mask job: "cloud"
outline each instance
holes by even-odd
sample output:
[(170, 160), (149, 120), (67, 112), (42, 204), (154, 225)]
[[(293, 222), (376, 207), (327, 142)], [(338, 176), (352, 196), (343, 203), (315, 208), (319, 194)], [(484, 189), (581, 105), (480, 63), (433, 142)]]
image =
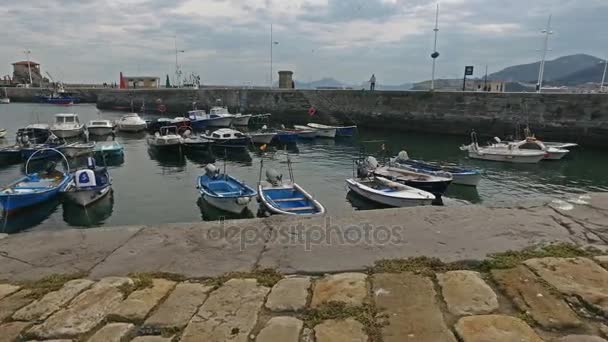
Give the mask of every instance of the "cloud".
[[(17, 2), (6, 1), (0, 8), (0, 24), (3, 29), (3, 53), (0, 57), (0, 76), (11, 72), (10, 63), (25, 58), (23, 49), (30, 49), (34, 60), (57, 78), (70, 82), (115, 82), (119, 71), (129, 74), (173, 75), (175, 67), (175, 45), (186, 52), (178, 54), (178, 61), (185, 73), (196, 72), (207, 84), (267, 84), (270, 77), (270, 23), (274, 26), (274, 40), (280, 43), (273, 48), (274, 69), (293, 69), (297, 78), (308, 81), (330, 76), (350, 83), (361, 83), (374, 72), (381, 83), (401, 83), (429, 78), (436, 2), (425, 0), (107, 0), (32, 0)], [(601, 55), (604, 44), (602, 32), (608, 4), (606, 0), (540, 0), (534, 1), (514, 0), (507, 2), (495, 0), (442, 0), (440, 7), (440, 17), (438, 73), (439, 77), (460, 77), (464, 65), (475, 64), (480, 71), (486, 63), (494, 71), (516, 63), (531, 62), (538, 58), (542, 36), (538, 32), (545, 25), (549, 13), (553, 13), (552, 57), (579, 52)]]

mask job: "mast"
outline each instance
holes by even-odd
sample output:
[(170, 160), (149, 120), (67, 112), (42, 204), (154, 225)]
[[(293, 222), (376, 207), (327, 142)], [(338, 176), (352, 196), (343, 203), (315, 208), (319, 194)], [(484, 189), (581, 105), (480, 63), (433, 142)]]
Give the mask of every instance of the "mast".
[(439, 7), (439, 3), (437, 3), (436, 16), (434, 32), (434, 47), (432, 55), (431, 53), (432, 63), (432, 75), (431, 86), (431, 90), (434, 90), (435, 73), (436, 65), (436, 58), (439, 57), (439, 53), (437, 52), (437, 48), (438, 30), (439, 32), (438, 23)]
[(551, 25), (552, 15), (550, 15), (548, 20), (546, 29), (540, 31), (545, 35), (542, 53), (542, 57), (539, 69), (538, 84), (538, 88), (537, 93), (541, 93), (542, 89), (542, 85), (544, 76), (544, 70), (546, 57), (548, 49), (549, 37), (554, 32), (551, 29)]

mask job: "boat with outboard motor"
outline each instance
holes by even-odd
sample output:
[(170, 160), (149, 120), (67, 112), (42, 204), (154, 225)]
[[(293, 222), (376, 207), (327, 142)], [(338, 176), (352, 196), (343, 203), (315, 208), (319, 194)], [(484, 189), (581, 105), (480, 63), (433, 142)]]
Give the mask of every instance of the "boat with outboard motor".
[(477, 186), (482, 178), (479, 170), (475, 169), (465, 168), (460, 166), (446, 165), (431, 163), (419, 160), (414, 160), (410, 159), (406, 151), (401, 151), (397, 157), (391, 159), (389, 165), (396, 167), (403, 167), (419, 173), (428, 173), (432, 175), (441, 175), (440, 173), (446, 172), (453, 177), (452, 184), (456, 184), (470, 186)]
[(93, 142), (76, 142), (63, 145), (57, 148), (61, 150), (64, 154), (70, 158), (73, 158), (87, 154), (88, 154), (94, 151), (97, 142), (91, 141)]
[(206, 202), (215, 207), (228, 212), (239, 214), (246, 210), (250, 202), (257, 196), (257, 192), (243, 182), (227, 174), (225, 170), (222, 175), (214, 164), (208, 164), (205, 167), (205, 173), (197, 178), (197, 187), (201, 196)]
[(471, 144), (461, 146), (459, 150), (467, 152), (469, 158), (474, 159), (515, 163), (534, 164), (539, 162), (547, 157), (548, 155), (545, 151), (537, 150), (517, 149), (511, 144), (505, 144), (501, 143), (488, 145), (484, 147), (480, 147), (477, 141), (477, 134), (473, 131), (471, 134)]
[(380, 177), (376, 176), (361, 178), (351, 178), (346, 180), (347, 185), (350, 190), (369, 200), (385, 205), (393, 207), (408, 207), (430, 205), (435, 200), (435, 196), (431, 193)]
[(183, 143), (183, 138), (178, 134), (178, 130), (176, 126), (166, 126), (160, 128), (160, 131), (156, 132), (154, 136), (148, 137), (147, 141), (150, 147), (155, 148), (159, 150), (178, 150)]
[(54, 124), (50, 128), (52, 133), (56, 136), (60, 138), (72, 138), (77, 137), (84, 134), (86, 128), (84, 124), (80, 123), (79, 119), (78, 114), (74, 113), (61, 113), (55, 115), (55, 120)]
[(73, 178), (62, 192), (68, 199), (81, 206), (85, 207), (90, 205), (101, 199), (112, 191), (112, 180), (106, 167), (97, 167), (94, 157), (87, 157), (87, 166), (83, 169), (76, 170)]
[(566, 149), (562, 148), (553, 147), (547, 146), (541, 141), (537, 139), (533, 136), (530, 136), (525, 139), (521, 141), (513, 142), (502, 142), (499, 138), (495, 137), (495, 142), (494, 146), (505, 147), (509, 149), (518, 150), (523, 150), (542, 151), (546, 154), (544, 159), (551, 160), (560, 160), (566, 156), (570, 151)]
[(48, 124), (34, 123), (36, 124), (30, 124), (22, 128), (19, 128), (16, 134), (16, 140), (17, 144), (24, 145), (33, 144), (37, 144), (45, 142), (51, 137), (52, 133)]

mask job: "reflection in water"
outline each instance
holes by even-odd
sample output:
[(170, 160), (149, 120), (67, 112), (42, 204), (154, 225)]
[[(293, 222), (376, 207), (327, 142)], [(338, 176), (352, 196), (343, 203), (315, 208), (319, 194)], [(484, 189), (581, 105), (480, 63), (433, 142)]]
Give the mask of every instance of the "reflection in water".
[(458, 185), (459, 184), (451, 184), (448, 188), (447, 192), (446, 192), (445, 196), (442, 196), (444, 201), (445, 202), (449, 203), (446, 197), (455, 198), (467, 201), (474, 204), (481, 203), (481, 198), (478, 192), (477, 187)]
[(117, 131), (116, 136), (121, 138), (121, 141), (123, 141), (123, 144), (129, 144), (130, 141), (139, 141), (146, 138), (148, 134), (147, 132), (143, 131), (135, 133), (136, 132), (129, 132)]
[(85, 208), (68, 201), (64, 201), (63, 206), (63, 220), (71, 226), (80, 227), (92, 227), (101, 226), (112, 215), (114, 203), (113, 191), (95, 203)]
[(4, 214), (0, 220), (0, 232), (10, 234), (20, 232), (37, 226), (49, 218), (58, 208), (60, 201), (60, 197), (58, 196), (53, 199), (35, 206), (29, 207), (22, 210), (7, 217)]
[(185, 154), (186, 158), (190, 161), (198, 165), (202, 166), (206, 165), (210, 163), (215, 163), (216, 159), (214, 155), (210, 151), (200, 150), (188, 150)]
[(186, 159), (183, 153), (176, 152), (172, 151), (163, 151), (158, 149), (152, 148), (148, 148), (148, 153), (151, 159), (157, 162), (159, 166), (167, 167), (180, 168), (186, 166)]
[(214, 221), (226, 219), (228, 220), (235, 219), (254, 218), (254, 215), (250, 209), (248, 208), (240, 214), (236, 214), (224, 211), (217, 208), (211, 205), (200, 196), (197, 201), (197, 205), (200, 207), (201, 216), (204, 221)]
[(230, 149), (222, 148), (214, 148), (213, 153), (217, 159), (222, 160), (232, 161), (245, 166), (251, 165), (252, 159), (251, 155), (248, 149), (246, 147), (242, 148), (228, 148)]

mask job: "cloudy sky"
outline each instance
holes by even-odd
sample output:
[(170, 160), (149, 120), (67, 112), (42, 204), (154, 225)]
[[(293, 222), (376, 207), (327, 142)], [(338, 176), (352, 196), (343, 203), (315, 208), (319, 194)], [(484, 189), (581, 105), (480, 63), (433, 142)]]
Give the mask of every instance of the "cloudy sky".
[[(42, 63), (42, 68), (65, 82), (117, 82), (118, 73), (161, 76), (175, 73), (175, 37), (180, 51), (179, 62), (185, 73), (197, 72), (205, 84), (269, 84), (270, 24), (274, 26), (274, 39), (280, 43), (274, 49), (274, 68), (293, 70), (297, 79), (307, 81), (328, 77), (355, 84), (361, 83), (375, 73), (380, 83), (397, 84), (430, 78), (435, 2), (423, 0), (77, 0), (0, 0), (0, 26), (2, 30), (0, 61), (0, 76), (11, 73), (11, 62), (25, 59), (24, 49), (31, 50), (32, 60)], [(538, 60), (542, 38), (539, 30), (545, 26), (549, 13), (554, 14), (550, 58), (573, 53), (589, 53), (602, 58), (608, 54), (608, 35), (605, 24), (608, 13), (608, 0), (442, 0), (440, 6), (438, 77), (460, 77), (465, 64), (475, 65), (477, 77), (483, 73), (484, 65), (488, 64), (491, 72), (510, 65)]]

